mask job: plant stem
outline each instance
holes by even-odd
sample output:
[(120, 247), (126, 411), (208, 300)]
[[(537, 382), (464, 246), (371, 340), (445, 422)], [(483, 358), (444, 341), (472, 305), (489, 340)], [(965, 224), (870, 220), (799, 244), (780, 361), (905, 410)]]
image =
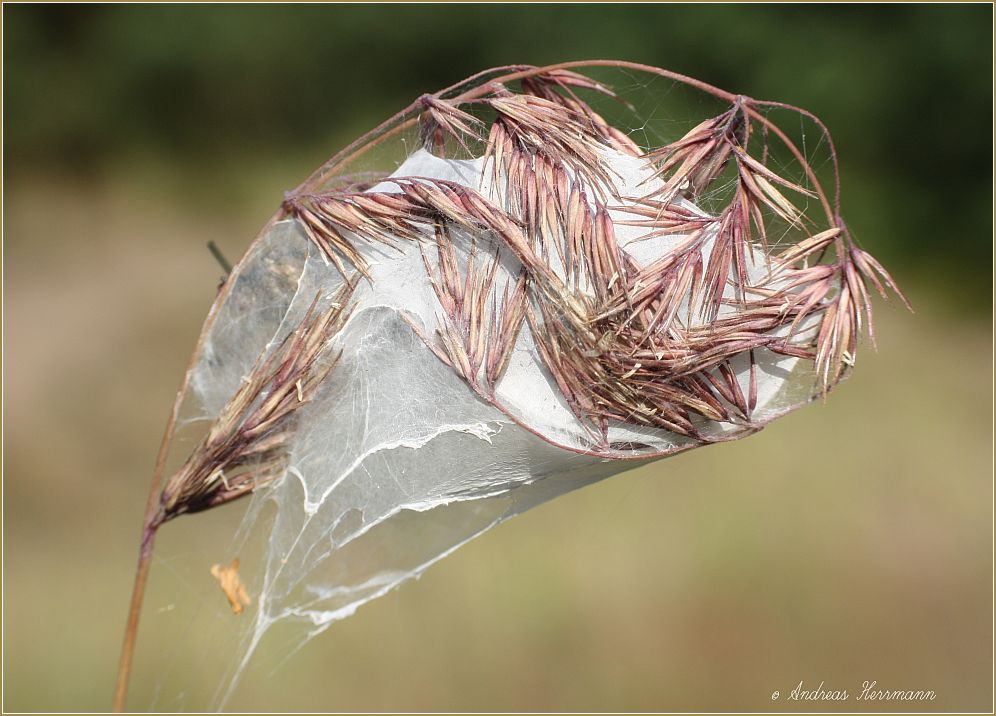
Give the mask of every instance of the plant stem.
[[(162, 481), (168, 452), (180, 409), (200, 348), (212, 326), (218, 312), (213, 308), (203, 326), (194, 351), (190, 357), (180, 386), (177, 392), (158, 452), (145, 513), (140, 550), (132, 596), (119, 664), (113, 706), (114, 712), (123, 712), (125, 707), (142, 603), (152, 557), (154, 538), (163, 517), (159, 513)], [(226, 299), (236, 282), (243, 263), (260, 240), (267, 235), (274, 225), (285, 216), (282, 209), (275, 213), (259, 232), (242, 258), (233, 268), (218, 293), (215, 306)]]
[(114, 712), (119, 713), (124, 711), (135, 648), (140, 614), (152, 556), (154, 540), (158, 525), (153, 523), (144, 526), (128, 618), (119, 664), (113, 704)]

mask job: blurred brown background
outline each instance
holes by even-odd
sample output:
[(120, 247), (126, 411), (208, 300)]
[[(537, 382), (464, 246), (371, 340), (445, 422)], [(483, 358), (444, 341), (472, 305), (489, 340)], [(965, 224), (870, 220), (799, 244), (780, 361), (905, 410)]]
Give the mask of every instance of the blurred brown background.
[[(732, 91), (804, 105), (827, 121), (842, 151), (845, 213), (865, 244), (891, 268), (918, 311), (914, 316), (880, 304), (879, 353), (866, 348), (855, 374), (825, 405), (812, 405), (746, 441), (688, 453), (566, 496), (501, 526), (315, 640), (270, 677), (250, 685), (229, 707), (265, 710), (789, 710), (826, 708), (785, 700), (796, 684), (851, 690), (874, 678), (882, 688), (934, 689), (938, 700), (916, 708), (951, 711), (992, 709), (991, 266), (992, 7), (988, 6), (727, 7), (709, 6), (287, 6), (4, 6), (4, 710), (103, 710), (109, 706), (148, 479), (173, 394), (221, 273), (204, 246), (212, 238), (235, 259), (289, 189), (336, 149), (418, 96), (490, 65), (602, 57), (643, 61), (697, 76)], [(212, 540), (227, 540), (240, 507), (169, 526), (195, 557)], [(156, 644), (147, 644), (131, 707), (169, 706), (155, 692)], [(195, 669), (171, 662), (172, 677), (189, 686), (188, 708), (212, 688)], [(853, 699), (833, 709), (867, 709)]]

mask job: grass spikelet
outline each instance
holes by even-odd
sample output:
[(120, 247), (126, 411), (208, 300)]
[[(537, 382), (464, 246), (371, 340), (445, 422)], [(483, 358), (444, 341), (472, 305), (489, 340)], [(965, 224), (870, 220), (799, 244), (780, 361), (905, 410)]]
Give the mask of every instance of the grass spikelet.
[(336, 358), (329, 356), (330, 343), (348, 316), (347, 304), (352, 293), (351, 285), (347, 284), (335, 297), (330, 308), (322, 312), (318, 310), (318, 294), (299, 325), (269, 354), (260, 358), (210, 427), (206, 435), (187, 461), (166, 483), (161, 495), (157, 525), (181, 514), (207, 509), (231, 501), (267, 484), (282, 474), (286, 449), (297, 411), (309, 401), (317, 388), (333, 368)]

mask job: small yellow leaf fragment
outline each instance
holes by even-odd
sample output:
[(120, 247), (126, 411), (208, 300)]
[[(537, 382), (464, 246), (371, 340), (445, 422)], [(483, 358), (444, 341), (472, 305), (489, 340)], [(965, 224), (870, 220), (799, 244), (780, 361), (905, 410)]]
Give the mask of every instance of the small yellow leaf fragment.
[(211, 573), (218, 581), (235, 615), (241, 614), (245, 606), (252, 603), (238, 574), (240, 562), (239, 558), (235, 558), (229, 566), (214, 564), (211, 568)]

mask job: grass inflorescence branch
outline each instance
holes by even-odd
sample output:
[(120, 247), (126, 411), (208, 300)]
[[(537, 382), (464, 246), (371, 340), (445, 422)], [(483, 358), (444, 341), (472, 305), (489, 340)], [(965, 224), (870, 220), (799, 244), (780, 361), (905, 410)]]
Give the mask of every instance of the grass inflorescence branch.
[[(744, 435), (764, 425), (757, 417), (759, 364), (764, 353), (809, 362), (816, 377), (812, 395), (826, 394), (853, 366), (861, 333), (874, 334), (870, 293), (902, 295), (887, 271), (853, 240), (841, 216), (836, 151), (826, 126), (805, 110), (733, 94), (667, 70), (619, 61), (590, 61), (539, 67), (520, 65), (490, 70), (419, 100), (334, 156), (286, 198), (257, 241), (279, 221), (291, 217), (324, 258), (342, 274), (342, 287), (330, 305), (317, 297), (299, 325), (262, 354), (181, 468), (162, 484), (166, 456), (194, 359), (181, 386), (160, 451), (142, 534), (142, 544), (115, 696), (115, 709), (123, 709), (155, 531), (168, 519), (232, 501), (278, 479), (284, 473), (300, 410), (334, 374), (333, 340), (346, 322), (360, 277), (372, 282), (368, 244), (397, 250), (416, 243), (438, 304), (439, 324), (433, 335), (409, 321), (428, 346), (482, 398), (517, 419), (500, 401), (498, 387), (525, 330), (549, 378), (591, 439), (584, 452), (618, 459), (657, 455), (641, 443), (609, 440), (613, 424), (660, 430), (695, 444), (716, 440), (714, 426), (731, 426)], [(583, 74), (585, 68), (613, 68), (679, 82), (725, 103), (726, 107), (667, 144), (647, 147), (600, 115), (584, 97), (627, 106), (610, 87)], [(477, 187), (438, 179), (345, 171), (374, 148), (417, 126), (423, 148), (441, 158), (480, 159), (482, 180)], [(766, 114), (776, 107), (814, 122), (828, 146), (834, 175), (831, 195), (825, 191), (804, 152)], [(623, 229), (670, 247), (651, 261), (638, 262), (616, 236)], [(610, 160), (613, 155), (639, 162), (646, 172), (642, 184), (625, 193)], [(801, 180), (793, 180), (771, 158), (788, 153)], [(227, 280), (217, 301), (224, 301), (235, 281)], [(212, 323), (208, 320), (196, 356)], [(382, 180), (389, 189), (371, 191)]]

